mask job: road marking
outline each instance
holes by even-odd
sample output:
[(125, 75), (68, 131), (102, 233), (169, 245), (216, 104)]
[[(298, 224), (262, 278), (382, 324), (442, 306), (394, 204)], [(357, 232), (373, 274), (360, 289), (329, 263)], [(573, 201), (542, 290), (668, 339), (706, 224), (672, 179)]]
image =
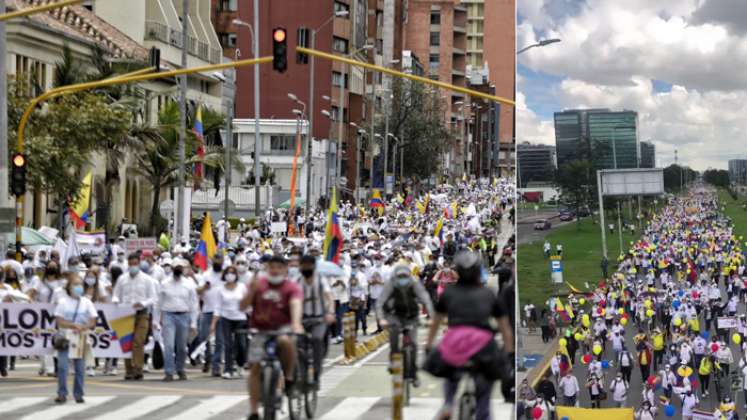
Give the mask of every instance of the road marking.
[(335, 359), (325, 359), (325, 361), (322, 368), (326, 369), (338, 363), (343, 360), (344, 360), (344, 355), (338, 355), (340, 356), (333, 358)]
[(366, 412), (372, 408), (380, 399), (379, 397), (364, 397), (362, 398), (347, 398), (338, 404), (330, 411), (320, 418), (322, 420), (350, 420), (358, 418), (361, 414)]
[(175, 402), (182, 397), (177, 395), (175, 396), (152, 396), (143, 398), (112, 412), (108, 412), (97, 417), (93, 420), (109, 420), (113, 419), (120, 420), (128, 420), (141, 417)]
[(319, 396), (324, 396), (334, 389), (342, 382), (352, 375), (356, 370), (355, 368), (348, 366), (336, 366), (335, 368), (323, 373), (321, 380), (321, 388), (319, 392)]
[(55, 405), (47, 409), (29, 414), (21, 419), (19, 420), (29, 420), (36, 419), (53, 420), (58, 419), (77, 413), (96, 407), (114, 399), (114, 397), (87, 397), (86, 402), (82, 404), (78, 404), (73, 401), (69, 401), (66, 405)]
[[(100, 386), (138, 391), (142, 392), (143, 390), (152, 391), (167, 392), (177, 394), (181, 394), (199, 396), (212, 396), (217, 393), (213, 390), (196, 390), (180, 388), (175, 388), (159, 386), (149, 386), (153, 383), (158, 383), (161, 381), (155, 380), (148, 380), (131, 385), (121, 383), (103, 382), (91, 380), (87, 380), (86, 383)], [(236, 392), (228, 391), (221, 391), (221, 394), (226, 395), (246, 395), (245, 391)]]
[(19, 398), (14, 398), (7, 401), (3, 401), (0, 405), (0, 413), (6, 413), (37, 404), (43, 401), (48, 399), (48, 397), (21, 397)]
[(247, 398), (246, 396), (216, 396), (209, 399), (201, 400), (199, 404), (187, 410), (170, 417), (169, 420), (174, 419), (205, 419), (218, 414), (242, 402), (246, 402)]

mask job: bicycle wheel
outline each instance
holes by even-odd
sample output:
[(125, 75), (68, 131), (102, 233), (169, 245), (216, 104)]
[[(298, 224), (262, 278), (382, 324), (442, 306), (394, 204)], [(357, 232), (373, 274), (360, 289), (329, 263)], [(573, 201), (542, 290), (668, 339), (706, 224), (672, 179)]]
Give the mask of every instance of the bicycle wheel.
[(475, 416), (475, 411), (476, 403), (474, 395), (467, 393), (463, 393), (459, 400), (459, 407), (458, 420), (474, 420)]
[(277, 388), (279, 376), (279, 371), (275, 369), (272, 365), (267, 365), (262, 368), (262, 390), (263, 418), (265, 420), (276, 420), (277, 402)]
[(413, 350), (411, 345), (406, 344), (403, 349), (403, 406), (409, 406), (412, 382), (413, 375), (412, 368)]
[(297, 366), (293, 373), (294, 379), (294, 387), (288, 394), (288, 401), (289, 415), (291, 420), (301, 420), (303, 411), (303, 406), (304, 402), (303, 391), (305, 384), (302, 379), (301, 366)]

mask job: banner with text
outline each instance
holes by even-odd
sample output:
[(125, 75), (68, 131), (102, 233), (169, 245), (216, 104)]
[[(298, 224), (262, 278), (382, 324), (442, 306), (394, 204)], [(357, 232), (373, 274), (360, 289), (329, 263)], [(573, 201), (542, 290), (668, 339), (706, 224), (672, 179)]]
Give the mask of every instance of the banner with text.
[[(0, 355), (28, 356), (53, 354), (52, 338), (56, 331), (56, 325), (54, 313), (55, 305), (43, 303), (26, 304), (20, 303), (0, 303)], [(107, 304), (95, 304), (98, 314), (97, 324), (89, 336), (89, 341), (95, 357), (130, 358), (132, 346), (135, 314), (133, 309), (130, 305)]]

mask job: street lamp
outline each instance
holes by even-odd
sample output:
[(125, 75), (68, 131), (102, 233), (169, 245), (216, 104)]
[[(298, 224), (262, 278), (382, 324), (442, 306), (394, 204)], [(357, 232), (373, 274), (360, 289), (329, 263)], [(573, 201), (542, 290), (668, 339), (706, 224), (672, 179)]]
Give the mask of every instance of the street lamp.
[(561, 42), (561, 39), (553, 38), (551, 39), (547, 39), (541, 40), (534, 44), (532, 44), (521, 49), (516, 53), (517, 55), (521, 54), (530, 49), (536, 47), (543, 47), (550, 44), (557, 43)]
[[(309, 208), (311, 200), (312, 155), (313, 125), (315, 100), (314, 102), (315, 82), (315, 57), (311, 54), (310, 61), (310, 82), (309, 105), (309, 141), (307, 142), (305, 155), (308, 160), (306, 187), (306, 197), (305, 208), (307, 215), (309, 212)], [(348, 15), (350, 11), (344, 10), (337, 11), (314, 30), (309, 31), (311, 36), (310, 45), (312, 50), (316, 49), (315, 42), (317, 32), (330, 23), (336, 17), (343, 17)]]
[[(261, 174), (259, 164), (261, 157), (262, 148), (260, 132), (260, 92), (259, 69), (259, 64), (254, 64), (254, 101), (255, 123), (254, 137), (255, 137), (254, 157), (255, 163), (254, 173), (255, 183), (255, 217), (258, 219), (260, 215), (260, 184)], [(234, 19), (232, 22), (235, 26), (248, 28), (252, 37), (252, 51), (255, 59), (259, 57), (259, 38), (258, 34), (259, 28), (259, 0), (254, 0), (253, 10), (254, 24), (253, 26), (239, 19)]]

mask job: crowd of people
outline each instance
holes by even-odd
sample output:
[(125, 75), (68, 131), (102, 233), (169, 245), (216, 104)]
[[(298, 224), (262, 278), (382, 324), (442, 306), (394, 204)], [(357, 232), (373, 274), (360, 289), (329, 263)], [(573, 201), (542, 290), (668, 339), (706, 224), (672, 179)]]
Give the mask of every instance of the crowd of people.
[(552, 297), (543, 316), (543, 325), (558, 324), (559, 350), (551, 361), (549, 370), (534, 390), (525, 382), (519, 390), (528, 418), (550, 418), (556, 405), (597, 408), (634, 407), (636, 419), (654, 419), (660, 412), (667, 417), (692, 419), (695, 414), (712, 413), (715, 419), (738, 419), (737, 394), (733, 392), (732, 385), (744, 390), (744, 406), (747, 410), (747, 358), (744, 341), (747, 324), (744, 313), (747, 294), (744, 239), (734, 234), (731, 220), (724, 216), (714, 191), (698, 185), (685, 196), (670, 198), (668, 204), (650, 219), (641, 236), (618, 261), (617, 270), (591, 290), (574, 293), (566, 298)]
[[(458, 295), (443, 300), (452, 285), (483, 286), (491, 272), (499, 277), (503, 290), (512, 290), (514, 236), (505, 243), (497, 243), (503, 217), (513, 219), (513, 184), (503, 179), (490, 183), (465, 182), (455, 186), (443, 186), (418, 197), (399, 195), (382, 206), (358, 206), (343, 201), (338, 212), (345, 238), (336, 265), (323, 260), (327, 209), (315, 208), (307, 215), (270, 208), (261, 220), (231, 228), (224, 219), (215, 224), (218, 251), (207, 261), (199, 260), (196, 241), (175, 241), (167, 246), (127, 254), (121, 237), (107, 248), (107, 255), (81, 255), (64, 262), (54, 249), (25, 253), (22, 262), (16, 262), (11, 252), (0, 264), (4, 268), (0, 277), (0, 301), (54, 303), (58, 328), (82, 335), (96, 324), (95, 303), (130, 305), (135, 313), (131, 358), (124, 360), (124, 380), (140, 381), (153, 367), (155, 347), (162, 348), (164, 381), (187, 380), (186, 366), (190, 363), (217, 378), (240, 379), (249, 365), (252, 420), (258, 412), (259, 374), (257, 362), (262, 358), (266, 333), (279, 330), (289, 335), (278, 338), (279, 355), (283, 366), (286, 390), (290, 388), (295, 359), (294, 333), (310, 333), (317, 376), (328, 345), (342, 343), (342, 317), (348, 311), (355, 312), (355, 335), (360, 336), (379, 332), (401, 320), (417, 323), (423, 313), (440, 320), (448, 314), (449, 323), (485, 329), (494, 333), (496, 327), (488, 328), (485, 316), (498, 317), (505, 350), (513, 353), (512, 308), (480, 296), (477, 301), (487, 301), (478, 320), (468, 306), (467, 314), (453, 315), (449, 301), (462, 302), (470, 297)], [(55, 354), (39, 358), (39, 375), (58, 376), (58, 403), (66, 402), (68, 364), (74, 364), (75, 377), (73, 394), (77, 402), (83, 402), (85, 375), (118, 375), (118, 359), (96, 359), (88, 350), (83, 357), (69, 358), (64, 336)], [(298, 226), (297, 238), (271, 232), (271, 223), (286, 221)], [(0, 356), (0, 377), (14, 369), (15, 357)], [(455, 266), (460, 251), (473, 256), (469, 267)], [(481, 355), (483, 365), (496, 348), (492, 347)], [(434, 345), (435, 336), (429, 336), (429, 348)], [(457, 274), (468, 268), (470, 276)], [(502, 298), (513, 306), (513, 297)]]

